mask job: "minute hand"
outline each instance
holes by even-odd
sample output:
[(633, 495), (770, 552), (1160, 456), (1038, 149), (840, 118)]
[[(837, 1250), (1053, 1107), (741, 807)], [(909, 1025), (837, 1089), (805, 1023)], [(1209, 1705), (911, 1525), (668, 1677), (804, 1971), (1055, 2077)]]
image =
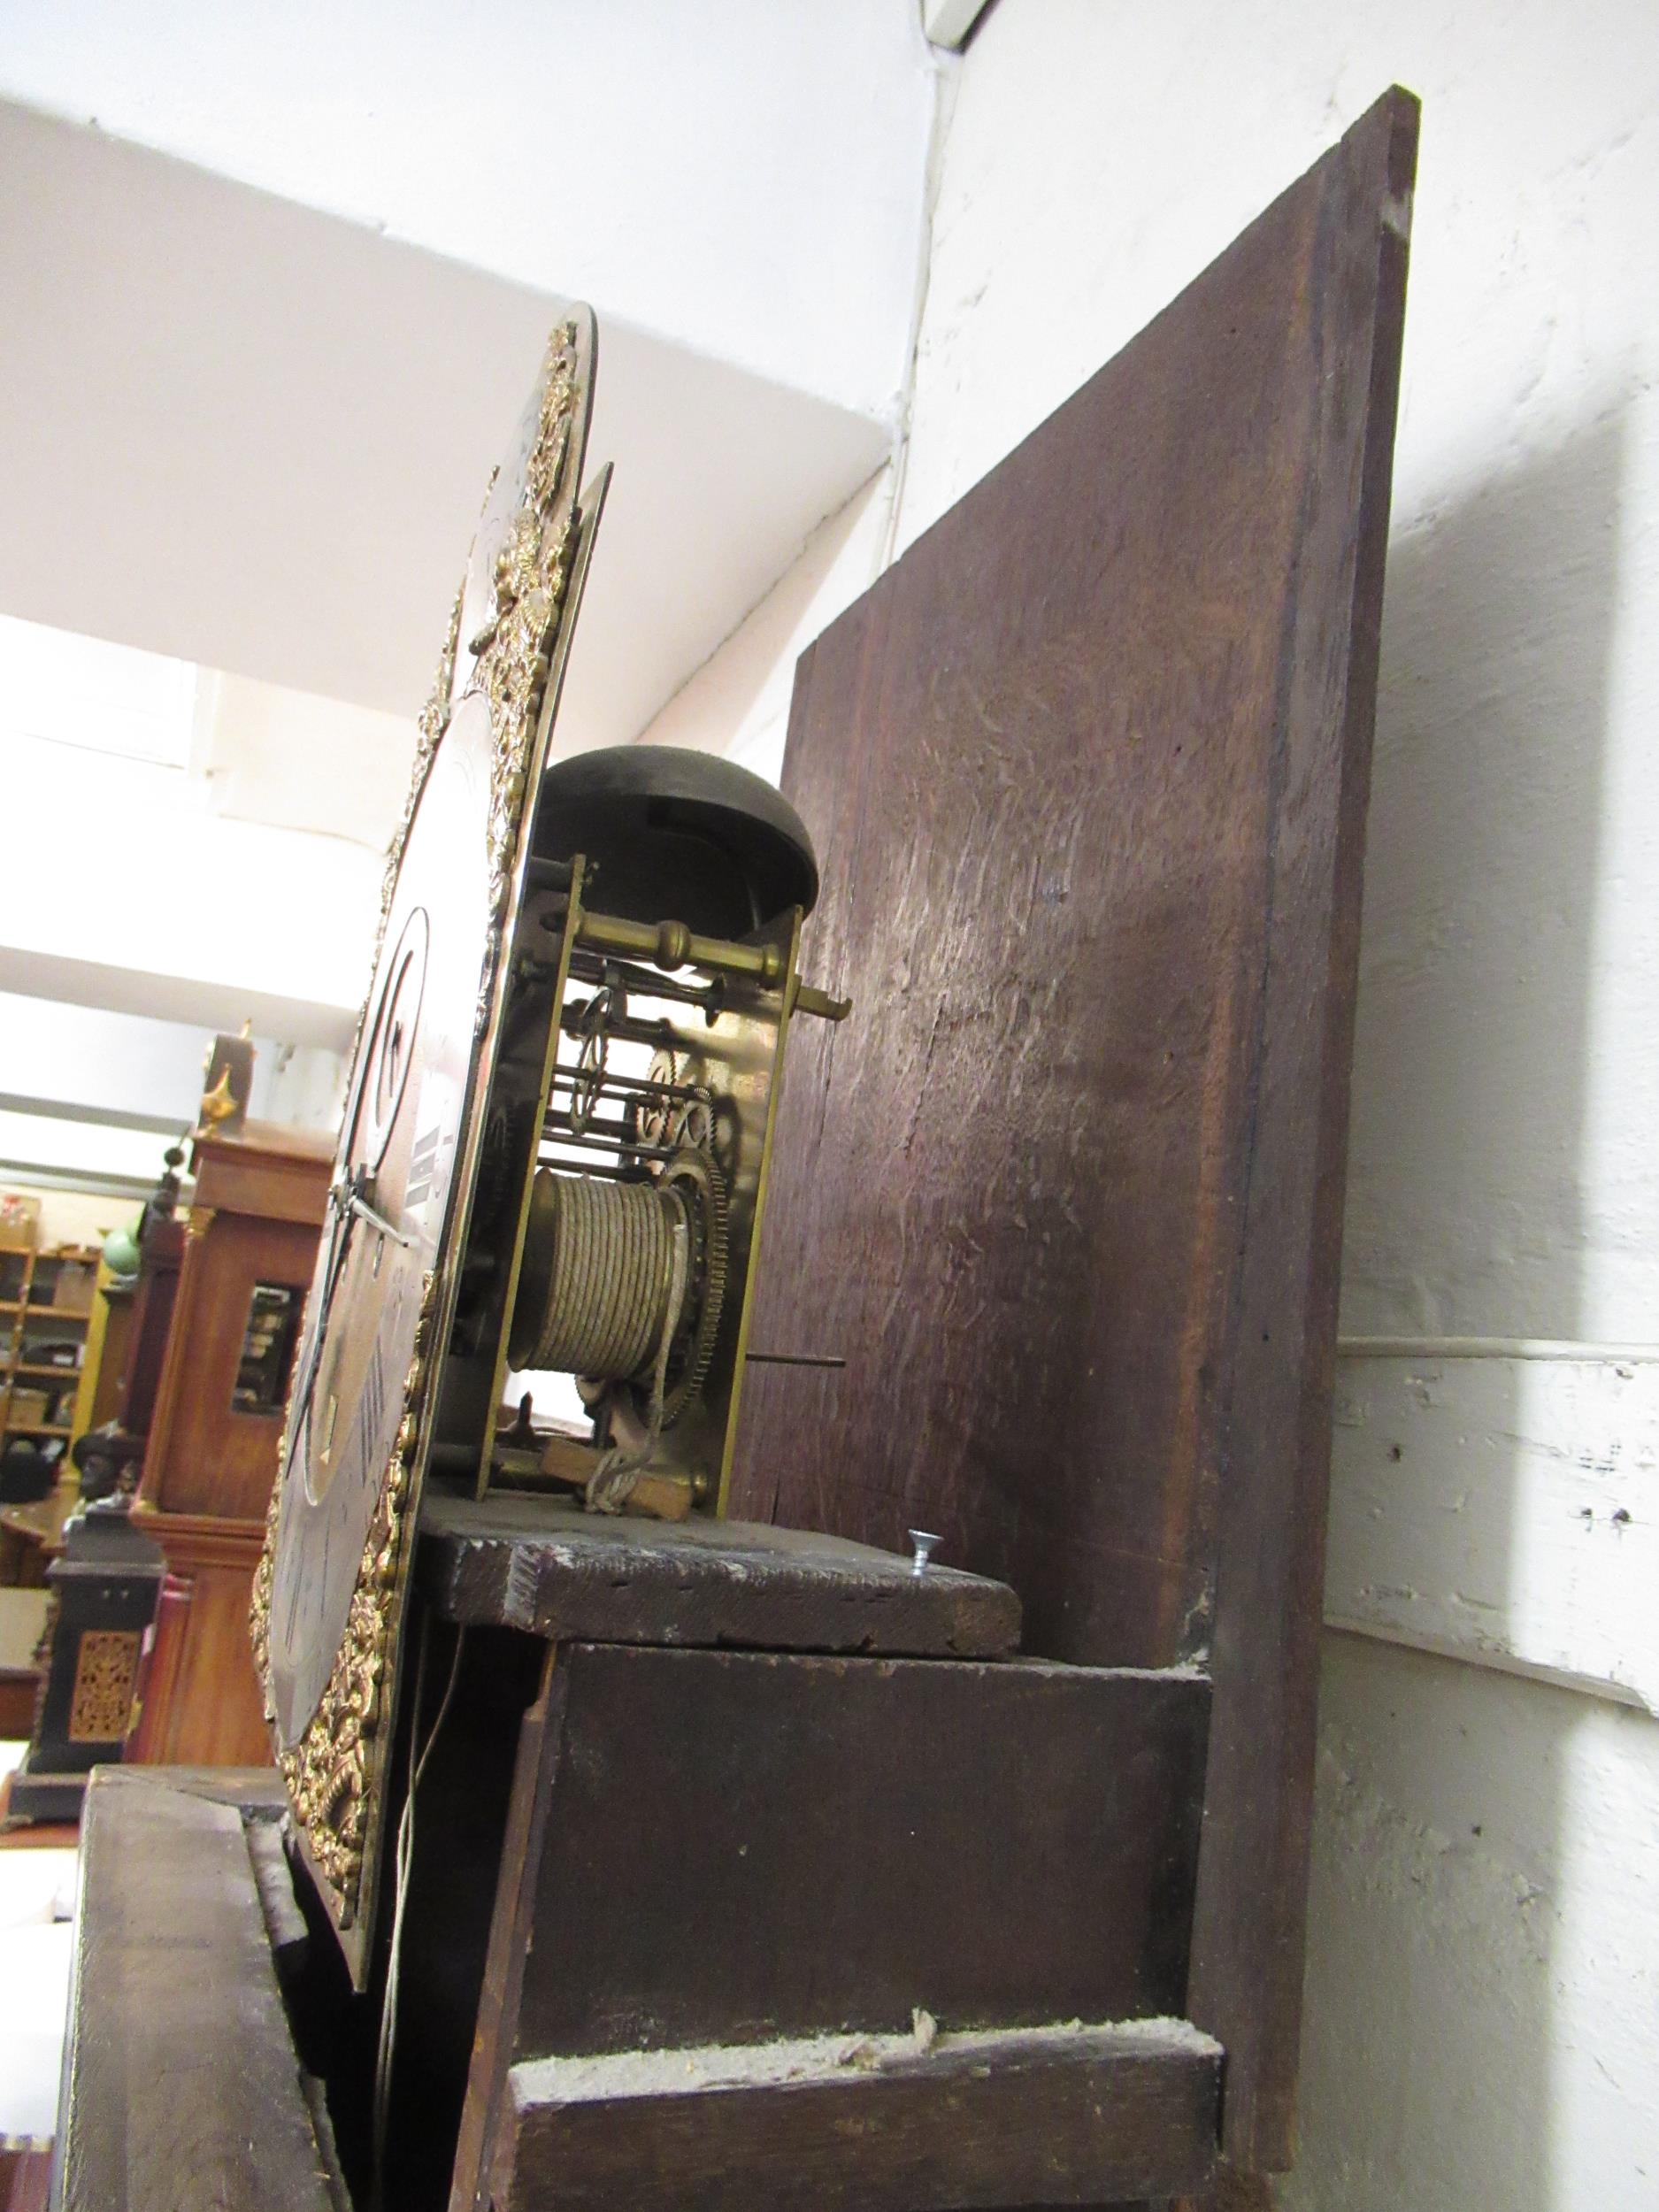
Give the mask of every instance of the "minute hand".
[(289, 1386), (288, 1435), (296, 1442), (302, 1421), (306, 1417), (333, 1301), (345, 1257), (349, 1210), (342, 1185), (336, 1179), (328, 1194), (329, 1222), (327, 1251), (315, 1315), (308, 1313), (303, 1363)]
[(380, 1233), (402, 1247), (411, 1248), (415, 1242), (414, 1237), (396, 1228), (391, 1223), (370, 1206), (359, 1193), (353, 1191), (346, 1201), (347, 1210), (357, 1216)]

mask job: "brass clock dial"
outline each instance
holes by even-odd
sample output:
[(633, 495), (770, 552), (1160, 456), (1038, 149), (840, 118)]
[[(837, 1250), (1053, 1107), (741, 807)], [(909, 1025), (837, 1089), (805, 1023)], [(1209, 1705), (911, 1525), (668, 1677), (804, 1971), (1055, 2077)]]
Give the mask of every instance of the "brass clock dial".
[(300, 1832), (359, 1978), (364, 1975), (384, 1822), (385, 1752), (396, 1714), (402, 1602), (413, 1525), (506, 999), (503, 948), (512, 946), (524, 891), (524, 824), (547, 757), (552, 713), (593, 526), (576, 502), (591, 400), (595, 339), (591, 313), (578, 307), (556, 329), (528, 407), (491, 486), (433, 698), (422, 718), (409, 812), (392, 849), (374, 975), (358, 1036), (330, 1198), (290, 1395), (287, 1439), (254, 1594), (254, 1641), (273, 1730)]
[(465, 1108), (487, 918), (484, 851), (489, 808), (488, 716), (478, 701), (464, 702), (434, 757), (407, 838), (374, 985), (295, 1373), (268, 1627), (270, 1680), (280, 1750), (296, 1747), (322, 1696), (345, 1632), (365, 1542), (401, 1423), (426, 1276), (435, 1268)]

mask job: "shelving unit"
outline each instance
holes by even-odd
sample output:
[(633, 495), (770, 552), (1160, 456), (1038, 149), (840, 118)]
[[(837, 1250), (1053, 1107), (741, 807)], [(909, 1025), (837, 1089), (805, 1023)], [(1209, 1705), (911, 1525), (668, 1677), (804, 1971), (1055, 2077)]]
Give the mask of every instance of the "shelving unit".
[(82, 1377), (99, 1255), (94, 1248), (62, 1247), (48, 1251), (17, 1244), (0, 1246), (0, 1448), (12, 1437), (68, 1442), (77, 1434), (76, 1400)]

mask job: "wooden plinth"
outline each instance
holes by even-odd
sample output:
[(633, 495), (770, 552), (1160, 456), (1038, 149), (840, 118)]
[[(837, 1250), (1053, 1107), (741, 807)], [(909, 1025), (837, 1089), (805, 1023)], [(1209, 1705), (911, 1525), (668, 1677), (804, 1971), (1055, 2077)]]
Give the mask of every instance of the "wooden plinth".
[(140, 1763), (244, 1767), (268, 1764), (271, 1750), (250, 1645), (249, 1616), (252, 1578), (259, 1558), (264, 1530), (257, 1524), (145, 1509), (142, 1503), (134, 1511), (134, 1522), (162, 1548), (167, 1565), (141, 1715), (128, 1757)]
[[(681, 2049), (518, 2064), (507, 2081), (493, 2183), (501, 2211), (772, 2212), (805, 2202), (835, 2212), (924, 2212), (927, 2207), (1106, 2202), (1202, 2189), (1214, 2168), (1222, 2051), (1181, 2021), (1045, 2024), (1033, 2029), (825, 2037), (757, 2047)], [(288, 1886), (277, 1839), (283, 1801), (273, 1778), (247, 1771), (100, 1769), (88, 1792), (73, 2009), (55, 2200), (67, 2212), (185, 2212), (232, 2203), (242, 2212), (338, 2212), (347, 2201), (323, 2085), (307, 2073), (282, 2002), (315, 1939)]]

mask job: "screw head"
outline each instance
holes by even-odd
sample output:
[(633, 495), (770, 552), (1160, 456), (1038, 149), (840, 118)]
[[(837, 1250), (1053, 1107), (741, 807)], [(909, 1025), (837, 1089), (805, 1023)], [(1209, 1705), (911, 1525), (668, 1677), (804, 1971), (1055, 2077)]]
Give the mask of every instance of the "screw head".
[(939, 1534), (911, 1528), (908, 1532), (913, 1548), (912, 1578), (920, 1578), (926, 1572), (931, 1555), (941, 1540)]

